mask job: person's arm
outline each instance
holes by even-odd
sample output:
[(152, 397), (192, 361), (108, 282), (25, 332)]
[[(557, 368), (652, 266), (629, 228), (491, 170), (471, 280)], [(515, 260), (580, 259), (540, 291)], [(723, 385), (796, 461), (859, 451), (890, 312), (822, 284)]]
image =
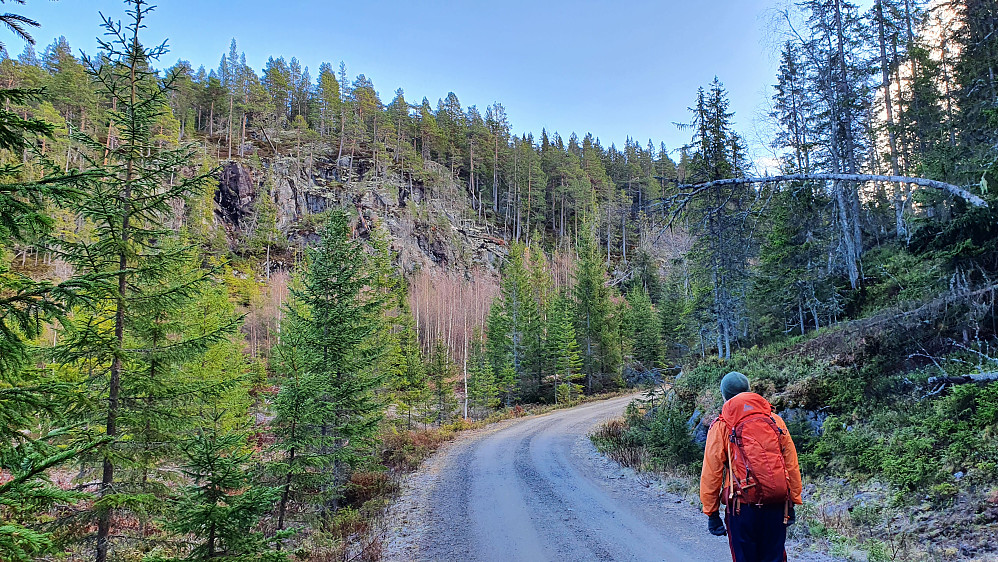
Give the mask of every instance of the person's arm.
[(789, 489), (792, 503), (798, 505), (802, 504), (802, 478), (800, 470), (797, 452), (788, 428), (785, 422), (779, 416), (774, 413), (773, 416), (778, 426), (783, 432), (780, 437), (782, 451), (789, 479)]
[(717, 420), (711, 426), (708, 432), (703, 461), (700, 484), (700, 498), (703, 505), (703, 513), (710, 515), (719, 511), (720, 505), (720, 494), (722, 490), (726, 458), (725, 441), (727, 429), (723, 421)]

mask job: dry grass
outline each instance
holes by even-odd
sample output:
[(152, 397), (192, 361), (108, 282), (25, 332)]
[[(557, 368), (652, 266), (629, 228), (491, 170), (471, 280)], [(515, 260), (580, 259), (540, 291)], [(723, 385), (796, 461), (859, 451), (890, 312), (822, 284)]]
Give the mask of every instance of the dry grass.
[(628, 425), (623, 417), (608, 420), (600, 425), (590, 433), (589, 437), (600, 452), (612, 460), (623, 466), (632, 468), (638, 471), (644, 470), (649, 466), (650, 456), (646, 448), (630, 442), (627, 438)]
[(455, 430), (447, 427), (427, 430), (411, 430), (387, 433), (383, 437), (382, 441), (381, 460), (385, 467), (395, 472), (405, 473), (416, 470), (422, 462), (439, 448), (444, 443), (454, 438)]

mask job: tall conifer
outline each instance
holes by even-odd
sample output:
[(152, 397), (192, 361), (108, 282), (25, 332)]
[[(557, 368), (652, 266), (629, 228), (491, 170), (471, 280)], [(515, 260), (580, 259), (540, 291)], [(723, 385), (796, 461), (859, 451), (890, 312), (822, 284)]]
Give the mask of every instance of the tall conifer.
[(173, 211), (173, 204), (200, 193), (206, 177), (182, 173), (182, 169), (196, 159), (196, 150), (189, 146), (174, 148), (155, 141), (153, 124), (168, 111), (169, 80), (160, 81), (151, 66), (166, 50), (165, 44), (147, 49), (138, 38), (151, 9), (143, 0), (132, 0), (125, 27), (105, 17), (106, 39), (100, 39), (101, 58), (87, 59), (91, 75), (116, 108), (108, 114), (118, 142), (106, 143), (80, 136), (90, 173), (84, 186), (89, 196), (80, 200), (77, 210), (81, 218), (93, 225), (93, 238), (60, 242), (60, 256), (72, 265), (76, 273), (91, 280), (84, 301), (56, 354), (60, 361), (74, 364), (90, 377), (95, 408), (88, 422), (101, 423), (108, 442), (100, 451), (101, 471), (98, 500), (92, 505), (97, 521), (95, 561), (106, 561), (111, 544), (113, 513), (122, 507), (150, 503), (154, 480), (149, 478), (150, 448), (140, 444), (153, 426), (175, 424), (172, 407), (177, 396), (195, 394), (204, 389), (200, 380), (188, 385), (177, 379), (177, 367), (203, 353), (235, 328), (234, 320), (225, 322), (209, 333), (186, 335), (178, 323), (185, 305), (198, 297), (208, 281), (207, 273), (196, 266), (192, 248), (163, 224)]
[(381, 353), (379, 337), (383, 335), (385, 294), (378, 290), (378, 277), (361, 242), (352, 238), (347, 216), (341, 211), (333, 211), (320, 233), (320, 243), (307, 250), (307, 265), (298, 283), (291, 287), (291, 300), (286, 309), (286, 319), (282, 326), (282, 344), (286, 379), (277, 399), (279, 438), (277, 446), (283, 453), (286, 471), (282, 512), (290, 494), (304, 486), (316, 492), (307, 501), (327, 513), (339, 509), (352, 468), (362, 461), (374, 445), (375, 433), (383, 411), (376, 391), (384, 381), (377, 368)]

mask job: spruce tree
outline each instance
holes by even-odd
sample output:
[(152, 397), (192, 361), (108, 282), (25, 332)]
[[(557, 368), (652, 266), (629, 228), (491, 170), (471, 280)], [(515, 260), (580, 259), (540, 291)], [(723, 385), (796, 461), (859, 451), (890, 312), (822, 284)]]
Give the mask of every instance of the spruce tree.
[[(75, 276), (62, 283), (37, 280), (11, 269), (9, 257), (15, 244), (44, 244), (55, 223), (49, 211), (54, 205), (69, 205), (82, 194), (76, 187), (81, 174), (60, 172), (43, 159), (41, 163), (47, 174), (41, 181), (24, 181), (26, 175), (23, 167), (6, 164), (0, 168), (0, 296), (0, 390), (0, 472), (8, 476), (0, 486), (0, 559), (18, 562), (34, 560), (51, 553), (53, 546), (51, 531), (40, 525), (42, 514), (53, 505), (72, 502), (83, 494), (62, 490), (49, 482), (46, 471), (66, 463), (101, 442), (83, 437), (69, 422), (67, 413), (74, 405), (74, 387), (51, 369), (35, 367), (39, 356), (33, 344), (47, 325), (64, 319), (68, 307), (75, 303), (77, 294), (88, 286), (87, 280)], [(11, 88), (0, 91), (0, 149), (37, 156), (35, 138), (52, 138), (54, 126), (42, 120), (22, 117), (12, 107), (41, 99), (42, 90)], [(1, 18), (21, 38), (33, 43), (21, 24), (38, 24), (15, 14), (7, 14)]]
[(488, 360), (481, 337), (476, 335), (472, 340), (469, 351), (468, 366), (468, 392), (469, 410), (473, 419), (477, 414), (480, 419), (483, 415), (498, 406), (499, 400), (499, 391), (492, 362)]
[(496, 385), (503, 397), (503, 402), (507, 407), (511, 405), (517, 390), (517, 380), (509, 338), (510, 328), (510, 322), (504, 313), (501, 301), (498, 297), (492, 303), (486, 325), (486, 334), (485, 351), (491, 366), (492, 371), (496, 376)]
[(607, 284), (604, 262), (601, 257), (591, 222), (586, 220), (580, 234), (577, 249), (579, 257), (574, 279), (573, 294), (576, 330), (582, 361), (582, 372), (586, 375), (586, 392), (591, 393), (620, 383), (619, 372), (621, 361), (618, 322), (614, 315), (611, 291)]
[[(718, 185), (690, 200), (684, 210), (696, 239), (689, 255), (696, 284), (695, 295), (703, 324), (714, 336), (719, 358), (730, 358), (732, 348), (745, 327), (746, 317), (744, 295), (746, 291), (749, 252), (752, 248), (751, 232), (748, 227), (754, 194), (744, 186), (723, 187)], [(708, 90), (699, 89), (693, 113), (693, 141), (689, 148), (691, 156), (690, 172), (695, 181), (709, 181), (738, 176), (744, 164), (742, 140), (732, 131), (727, 93), (716, 78)]]
[(432, 394), (436, 413), (434, 417), (435, 421), (439, 425), (447, 421), (451, 416), (455, 403), (453, 384), (453, 379), (455, 372), (455, 365), (449, 356), (449, 350), (443, 340), (437, 339), (428, 358), (426, 369), (428, 379), (432, 386)]
[(163, 223), (173, 213), (173, 204), (200, 193), (206, 177), (182, 173), (198, 152), (190, 146), (172, 148), (156, 141), (152, 126), (168, 111), (169, 80), (161, 81), (151, 66), (166, 50), (165, 44), (152, 48), (143, 47), (138, 36), (151, 9), (141, 0), (132, 0), (128, 24), (123, 27), (106, 17), (104, 23), (108, 38), (99, 40), (102, 57), (86, 59), (92, 77), (112, 101), (111, 127), (119, 141), (108, 145), (91, 137), (79, 136), (89, 172), (82, 187), (89, 194), (76, 205), (80, 217), (92, 224), (93, 237), (58, 241), (59, 255), (89, 282), (81, 304), (56, 353), (57, 361), (75, 366), (90, 377), (93, 411), (84, 415), (83, 423), (101, 424), (108, 443), (100, 449), (101, 472), (98, 498), (92, 506), (97, 522), (95, 561), (106, 561), (111, 545), (113, 513), (121, 507), (151, 505), (156, 482), (149, 478), (150, 456), (165, 455), (167, 451), (152, 452), (143, 443), (156, 426), (172, 426), (176, 430), (173, 408), (178, 397), (195, 395), (205, 390), (201, 380), (188, 384), (177, 379), (178, 367), (198, 357), (233, 330), (235, 321), (226, 321), (209, 333), (185, 334), (179, 322), (187, 304), (197, 299), (209, 281), (208, 272), (200, 270), (192, 248)]
[(659, 367), (662, 361), (661, 329), (660, 320), (645, 289), (640, 287), (634, 287), (627, 295), (627, 309), (626, 316), (627, 332), (630, 337), (633, 359), (642, 370), (650, 370)]
[[(314, 446), (314, 428), (317, 422), (315, 398), (320, 391), (318, 378), (307, 376), (305, 360), (306, 346), (306, 336), (308, 312), (301, 301), (291, 301), (285, 305), (285, 315), (280, 327), (280, 343), (273, 349), (273, 367), (280, 377), (280, 389), (274, 401), (273, 409), (275, 417), (270, 426), (275, 436), (274, 452), (277, 458), (268, 465), (268, 470), (277, 477), (281, 492), (278, 505), (276, 526), (279, 531), (285, 528), (288, 511), (294, 504), (296, 498), (318, 490), (324, 479), (319, 470), (320, 463), (319, 452)], [(300, 274), (293, 279), (294, 287), (300, 291), (302, 278)], [(290, 313), (292, 308), (298, 309), (296, 313)]]
[[(191, 483), (180, 490), (177, 498), (171, 502), (171, 513), (167, 527), (179, 536), (196, 538), (188, 548), (188, 555), (175, 560), (211, 560), (218, 559), (275, 562), (287, 560), (287, 554), (279, 551), (279, 540), (288, 537), (289, 533), (280, 533), (268, 538), (256, 529), (260, 520), (271, 512), (281, 490), (253, 484), (251, 467), (254, 460), (252, 452), (247, 446), (245, 435), (240, 432), (226, 429), (220, 412), (208, 416), (207, 423), (182, 443), (183, 458), (182, 471)], [(154, 556), (149, 558), (150, 562), (164, 560)]]
[(553, 384), (553, 397), (556, 404), (566, 401), (571, 402), (578, 392), (575, 381), (583, 376), (578, 371), (582, 364), (579, 354), (578, 345), (570, 300), (563, 294), (558, 294), (550, 303), (547, 318), (547, 336), (546, 341), (548, 357), (554, 379)]
[(515, 243), (510, 248), (509, 262), (503, 267), (500, 285), (500, 296), (494, 304), (490, 317), (488, 334), (495, 372), (502, 373), (507, 361), (515, 374), (519, 398), (532, 399), (538, 396), (541, 376), (543, 327), (536, 292), (531, 283), (531, 276), (528, 270), (529, 258), (524, 245)]
[(524, 398), (534, 401), (541, 399), (546, 395), (542, 387), (545, 376), (551, 372), (551, 366), (546, 354), (545, 329), (546, 325), (545, 312), (548, 304), (551, 299), (552, 281), (546, 267), (545, 255), (536, 248), (524, 250), (524, 263), (526, 267), (531, 299), (524, 311), (523, 320), (524, 358), (523, 363), (524, 379), (534, 391)]
[(408, 282), (404, 277), (399, 275), (394, 263), (395, 254), (391, 251), (386, 232), (378, 227), (371, 232), (369, 238), (372, 252), (369, 269), (375, 273), (374, 285), (370, 288), (381, 293), (385, 299), (383, 319), (379, 332), (371, 338), (372, 344), (382, 350), (377, 367), (384, 374), (386, 390), (391, 393), (390, 399), (405, 413), (404, 420), (407, 428), (411, 428), (414, 410), (425, 401), (428, 390), (425, 364), (409, 303)]
[(352, 468), (364, 460), (375, 444), (375, 434), (383, 412), (376, 393), (385, 380), (376, 368), (381, 358), (385, 295), (377, 289), (378, 276), (362, 243), (352, 238), (347, 215), (341, 211), (333, 211), (319, 234), (319, 244), (307, 250), (306, 267), (298, 282), (290, 288), (291, 300), (286, 308), (286, 320), (282, 324), (283, 368), (286, 378), (277, 399), (278, 448), (283, 454), (285, 488), (281, 504), (282, 513), (291, 493), (316, 487), (306, 500), (327, 515), (339, 509)]
[(418, 415), (417, 408), (425, 402), (429, 388), (422, 350), (420, 346), (408, 302), (407, 286), (403, 279), (395, 290), (396, 308), (392, 317), (393, 328), (387, 343), (389, 349), (385, 364), (389, 372), (388, 386), (398, 407), (404, 414), (406, 428), (411, 429), (414, 413)]

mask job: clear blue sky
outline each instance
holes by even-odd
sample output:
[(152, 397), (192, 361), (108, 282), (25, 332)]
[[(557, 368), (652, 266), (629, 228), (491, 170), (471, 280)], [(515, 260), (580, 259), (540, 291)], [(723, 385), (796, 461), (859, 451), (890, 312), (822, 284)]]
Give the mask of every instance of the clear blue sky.
[[(476, 105), (482, 110), (496, 100), (505, 106), (515, 132), (557, 131), (564, 137), (591, 132), (606, 146), (631, 136), (643, 143), (665, 141), (670, 150), (688, 141), (688, 133), (677, 130), (673, 122), (688, 120), (697, 87), (708, 84), (716, 74), (728, 88), (737, 127), (753, 144), (761, 157), (756, 123), (774, 82), (776, 55), (771, 25), (778, 0), (651, 0), (629, 1), (539, 0), (442, 1), (398, 0), (323, 1), (319, 0), (160, 0), (145, 33), (147, 43), (168, 39), (171, 50), (162, 66), (184, 59), (214, 69), (235, 37), (249, 64), (260, 71), (269, 56), (297, 57), (315, 78), (320, 62), (345, 63), (351, 78), (362, 72), (371, 78), (386, 104), (400, 86), (411, 103), (427, 96), (432, 104), (453, 90), (464, 106)], [(40, 51), (56, 37), (65, 35), (75, 51), (95, 52), (100, 20), (98, 10), (122, 20), (125, 6), (120, 0), (29, 0), (25, 6), (10, 4), (5, 8), (38, 20), (43, 26), (34, 33)], [(9, 51), (16, 56), (24, 45), (5, 34)]]

